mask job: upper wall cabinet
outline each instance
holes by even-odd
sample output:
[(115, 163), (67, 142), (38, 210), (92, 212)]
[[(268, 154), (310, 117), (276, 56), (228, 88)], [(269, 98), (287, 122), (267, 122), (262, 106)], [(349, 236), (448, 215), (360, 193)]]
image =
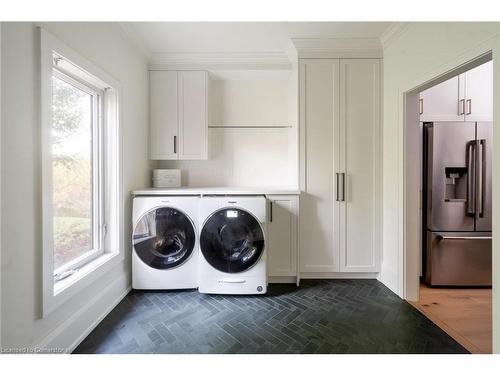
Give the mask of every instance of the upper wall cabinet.
[(464, 73), (465, 77), (465, 121), (493, 121), (493, 62), (491, 61), (486, 63)]
[(492, 121), (493, 115), (493, 67), (491, 61), (450, 79), (438, 85), (432, 87), (420, 93), (420, 121)]
[(208, 100), (208, 73), (204, 71), (150, 71), (150, 160), (204, 160), (208, 158)]
[(178, 91), (177, 87), (178, 73), (173, 71), (149, 71), (150, 97), (150, 159), (155, 160), (174, 160), (178, 159), (177, 149), (178, 121)]
[(464, 115), (460, 108), (461, 100), (464, 96), (464, 89), (465, 83), (462, 77), (456, 76), (438, 85), (432, 87), (420, 93), (420, 98), (419, 102), (420, 108), (420, 121), (464, 121)]

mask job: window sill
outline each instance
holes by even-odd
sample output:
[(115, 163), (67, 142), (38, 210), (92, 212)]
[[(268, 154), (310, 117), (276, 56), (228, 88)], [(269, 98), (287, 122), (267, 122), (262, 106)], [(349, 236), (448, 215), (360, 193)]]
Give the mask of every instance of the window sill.
[(116, 252), (110, 253), (105, 253), (88, 263), (78, 269), (75, 273), (68, 277), (62, 280), (58, 281), (54, 283), (54, 296), (56, 296), (60, 293), (69, 288), (83, 278), (89, 275), (98, 268), (103, 265), (114, 257), (119, 254)]

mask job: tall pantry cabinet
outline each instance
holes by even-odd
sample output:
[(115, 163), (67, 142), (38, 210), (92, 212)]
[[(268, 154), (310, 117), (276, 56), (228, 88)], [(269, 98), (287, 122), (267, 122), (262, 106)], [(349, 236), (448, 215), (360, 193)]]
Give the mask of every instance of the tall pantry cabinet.
[(380, 122), (381, 72), (380, 59), (374, 58), (318, 58), (299, 59), (299, 115), (301, 146), (301, 172), (300, 231), (300, 268), (302, 277), (328, 277), (340, 273), (373, 273), (380, 271), (380, 203), (381, 199), (380, 150)]

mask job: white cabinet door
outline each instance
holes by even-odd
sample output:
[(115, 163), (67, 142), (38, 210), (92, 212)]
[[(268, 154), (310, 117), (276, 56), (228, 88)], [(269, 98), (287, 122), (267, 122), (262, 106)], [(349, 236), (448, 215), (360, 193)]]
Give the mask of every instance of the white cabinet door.
[(478, 121), (493, 121), (493, 62), (491, 61), (466, 72), (465, 74), (465, 120), (473, 122)]
[(339, 145), (339, 115), (338, 111), (339, 83), (339, 59), (301, 59), (300, 64), (299, 90), (301, 141), (301, 152), (304, 156), (301, 174), (301, 188), (303, 192), (300, 199), (300, 273), (335, 272), (339, 270), (338, 233), (338, 204), (335, 204), (335, 194), (334, 173), (339, 167), (338, 155)]
[(380, 214), (380, 98), (381, 94), (380, 77), (380, 63), (378, 59), (340, 59), (340, 171), (345, 178), (340, 178), (339, 182), (344, 188), (341, 193), (340, 212), (340, 272), (379, 272)]
[(420, 121), (464, 121), (464, 105), (465, 77), (461, 75), (452, 78), (428, 89), (420, 93)]
[(177, 107), (178, 103), (177, 92), (177, 72), (171, 71), (149, 71), (150, 97), (150, 159), (155, 160), (177, 160), (178, 156), (175, 144), (178, 130), (178, 111)]
[(267, 239), (268, 249), (267, 253), (268, 271), (269, 276), (297, 276), (297, 270), (298, 210), (298, 197), (285, 195), (273, 195), (268, 197), (269, 203), (269, 214)]
[(178, 149), (180, 160), (200, 160), (207, 159), (208, 155), (207, 151), (208, 137), (208, 108), (207, 104), (208, 80), (208, 73), (205, 71), (182, 71), (178, 73), (178, 85), (179, 105), (178, 109), (179, 117), (179, 126)]

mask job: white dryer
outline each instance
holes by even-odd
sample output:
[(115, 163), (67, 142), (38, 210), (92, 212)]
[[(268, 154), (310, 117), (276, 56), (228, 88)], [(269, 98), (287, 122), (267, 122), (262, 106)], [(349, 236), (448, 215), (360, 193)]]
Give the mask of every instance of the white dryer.
[(197, 222), (200, 197), (150, 196), (138, 196), (133, 199), (133, 213), (132, 288), (137, 289), (189, 289), (198, 287), (197, 278), (198, 255), (199, 247)]
[(199, 291), (203, 293), (224, 294), (263, 294), (267, 292), (266, 248), (265, 244), (266, 230), (266, 200), (264, 196), (215, 196), (213, 197), (201, 197), (200, 202), (200, 214), (199, 218), (200, 228), (199, 279)]

